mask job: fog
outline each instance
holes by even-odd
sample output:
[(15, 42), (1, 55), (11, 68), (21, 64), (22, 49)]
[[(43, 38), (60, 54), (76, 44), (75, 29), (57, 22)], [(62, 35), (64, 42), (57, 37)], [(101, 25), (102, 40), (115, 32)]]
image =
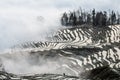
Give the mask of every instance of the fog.
[[(120, 10), (120, 4), (119, 6), (120, 1), (118, 0), (88, 0), (90, 1), (86, 0), (3, 0), (1, 1), (0, 2), (0, 47), (0, 51), (4, 51), (15, 45), (20, 44), (25, 42), (36, 41), (41, 41), (46, 40), (46, 37), (53, 34), (53, 32), (57, 30), (59, 28), (61, 28), (60, 21), (60, 17), (64, 11), (75, 10), (81, 7), (88, 10), (88, 9), (92, 9), (95, 8), (98, 10), (110, 10), (108, 9)], [(45, 60), (45, 59), (41, 57), (36, 61), (36, 57), (35, 57), (31, 59), (31, 56), (26, 52), (20, 53), (22, 52), (16, 52), (12, 53), (8, 52), (5, 54), (0, 53), (3, 56), (0, 56), (3, 65), (6, 71), (11, 72), (17, 74), (36, 73), (52, 73), (50, 72), (59, 73), (63, 73), (63, 72), (75, 74), (60, 65), (63, 64), (67, 62), (69, 63), (68, 60), (62, 58), (58, 59), (50, 60), (52, 59)]]
[(42, 39), (44, 39), (44, 37), (54, 31), (51, 30), (56, 30), (61, 27), (60, 24), (59, 19), (61, 15), (64, 11), (74, 10), (79, 8), (80, 7), (81, 7), (87, 10), (90, 9), (96, 8), (98, 10), (106, 10), (113, 9), (117, 11), (120, 9), (119, 3), (120, 1), (118, 0), (88, 0), (90, 1), (86, 0), (2, 0), (0, 3), (0, 33), (1, 31), (0, 38), (0, 50), (4, 50), (10, 48), (11, 46), (25, 42), (32, 41), (39, 41)]
[[(80, 74), (78, 73), (80, 70), (80, 68), (78, 72), (78, 68), (74, 68), (76, 67), (72, 68), (74, 69), (70, 68), (76, 64), (73, 64), (72, 60), (70, 60), (67, 58), (65, 58), (61, 56), (62, 57), (55, 55), (57, 56), (52, 57), (52, 56), (47, 57), (43, 57), (41, 54), (44, 52), (40, 53), (41, 52), (37, 53), (31, 54), (28, 52), (27, 52), (17, 51), (19, 52), (5, 53), (2, 55), (0, 55), (0, 64), (4, 65), (1, 67), (5, 69), (4, 70), (10, 73), (18, 74), (23, 75), (23, 74), (27, 75), (32, 74), (42, 74), (47, 73), (58, 74), (62, 74), (64, 73), (68, 75), (74, 75), (78, 76)], [(68, 66), (70, 65), (71, 67)]]
[[(39, 41), (49, 34), (54, 30), (58, 28), (60, 24), (59, 23), (58, 16), (59, 18), (58, 14), (59, 14), (57, 10), (56, 14), (54, 14), (51, 12), (55, 12), (55, 10), (50, 9), (47, 11), (40, 10), (38, 11), (32, 10), (34, 11), (28, 10), (20, 10), (20, 11), (16, 9), (17, 10), (14, 10), (8, 14), (8, 12), (4, 10), (0, 15), (0, 30), (2, 34), (0, 34), (0, 49), (3, 49), (8, 48), (12, 46), (23, 42), (32, 41)], [(49, 13), (50, 11), (51, 13)], [(50, 14), (47, 14), (48, 13)], [(46, 14), (48, 15), (45, 15)]]

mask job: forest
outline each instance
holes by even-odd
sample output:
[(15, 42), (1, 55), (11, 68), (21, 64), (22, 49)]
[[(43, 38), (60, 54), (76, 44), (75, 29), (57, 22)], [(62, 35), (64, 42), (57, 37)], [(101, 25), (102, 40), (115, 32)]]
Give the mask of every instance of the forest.
[(104, 27), (109, 25), (113, 25), (120, 24), (120, 16), (119, 12), (116, 12), (112, 10), (113, 11), (97, 11), (94, 9), (90, 11), (87, 11), (80, 9), (76, 11), (71, 11), (68, 13), (64, 12), (61, 17), (61, 22), (60, 20), (61, 24), (61, 25), (66, 26), (73, 26), (82, 25), (86, 24), (91, 25), (98, 27)]

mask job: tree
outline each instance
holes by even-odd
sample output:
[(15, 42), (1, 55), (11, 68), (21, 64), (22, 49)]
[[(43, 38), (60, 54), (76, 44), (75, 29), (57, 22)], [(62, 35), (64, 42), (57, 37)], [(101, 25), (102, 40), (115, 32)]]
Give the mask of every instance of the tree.
[(91, 15), (89, 14), (87, 14), (87, 24), (90, 24), (91, 22)]
[(111, 19), (111, 23), (112, 25), (115, 24), (116, 20), (116, 13), (115, 15), (114, 11), (112, 11)]
[(61, 24), (65, 26), (67, 26), (68, 22), (68, 18), (66, 13), (64, 13), (61, 19)]
[(72, 25), (73, 25), (73, 17), (74, 17), (73, 13), (70, 13), (69, 24)]
[(95, 24), (96, 26), (100, 25), (100, 20), (99, 22), (100, 18), (100, 13), (98, 11), (96, 14), (95, 20)]
[(116, 24), (120, 24), (120, 16), (118, 12), (116, 16), (116, 14), (113, 10), (111, 13), (110, 11), (109, 16), (106, 11), (102, 12), (103, 11), (99, 12), (98, 12), (94, 9), (93, 8), (92, 12), (87, 12), (84, 10), (83, 12), (82, 9), (68, 13), (65, 12), (65, 14), (64, 12), (61, 18), (61, 24), (65, 26), (69, 26), (67, 25), (73, 26), (77, 25), (92, 24), (94, 26), (104, 26), (109, 25), (113, 24), (111, 25)]
[(73, 25), (76, 25), (77, 21), (77, 18), (75, 12), (73, 14)]
[(120, 24), (120, 15), (117, 11), (117, 24)]
[(92, 17), (93, 25), (95, 26), (96, 25), (95, 22), (95, 9), (93, 9), (92, 13)]
[(82, 16), (79, 16), (79, 25), (83, 24), (83, 20)]
[(102, 22), (102, 25), (105, 26), (106, 26), (107, 22), (106, 24), (107, 20), (107, 13), (108, 12), (104, 11)]
[(120, 18), (117, 19), (117, 24), (120, 24)]

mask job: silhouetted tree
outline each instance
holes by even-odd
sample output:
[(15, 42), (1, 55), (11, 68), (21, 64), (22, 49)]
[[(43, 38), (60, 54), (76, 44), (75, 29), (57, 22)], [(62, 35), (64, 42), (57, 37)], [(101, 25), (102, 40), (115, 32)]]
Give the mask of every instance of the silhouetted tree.
[(83, 22), (83, 20), (82, 16), (79, 16), (79, 24), (81, 25)]
[(106, 23), (108, 25), (112, 24), (111, 23), (111, 19), (109, 17)]
[(79, 22), (80, 11), (78, 10), (76, 13), (76, 25), (80, 25)]
[(99, 22), (100, 17), (100, 13), (98, 12), (97, 11), (94, 24), (97, 26), (98, 25), (100, 25), (100, 20)]
[(106, 26), (107, 22), (106, 24), (107, 20), (107, 13), (108, 12), (104, 11), (102, 22), (102, 25), (105, 26)]
[(73, 25), (73, 17), (74, 17), (73, 13), (70, 13), (69, 24), (72, 25)]
[(115, 25), (116, 21), (116, 14), (114, 12), (113, 17), (113, 22)]
[(95, 22), (95, 9), (93, 9), (92, 13), (92, 17), (93, 25), (95, 26), (96, 25)]
[(115, 15), (114, 11), (112, 11), (111, 19), (111, 23), (112, 25), (115, 24), (116, 20), (116, 13)]
[(120, 15), (115, 15), (117, 14), (113, 11), (108, 13), (111, 15), (108, 15), (106, 11), (102, 12), (103, 11), (98, 12), (97, 10), (96, 12), (94, 8), (92, 11), (93, 12), (85, 12), (85, 9), (83, 12), (82, 9), (79, 9), (81, 10), (70, 12), (69, 14), (65, 12), (65, 14), (64, 12), (61, 18), (61, 24), (65, 26), (69, 26), (69, 25), (73, 26), (77, 25), (92, 24), (93, 26), (102, 27), (106, 26), (107, 25), (120, 24)]
[(73, 25), (76, 25), (77, 21), (77, 18), (75, 12), (73, 14)]
[(117, 24), (120, 24), (120, 14), (118, 12), (117, 15), (118, 13), (117, 18), (118, 16), (117, 20)]
[(89, 14), (87, 14), (87, 23), (90, 24), (91, 22), (91, 15)]
[(103, 18), (103, 14), (104, 13), (100, 12), (100, 16), (98, 20), (99, 22), (98, 26), (99, 25), (100, 26), (104, 26), (102, 24), (103, 20), (104, 16)]
[(66, 13), (64, 13), (61, 19), (62, 26), (63, 25), (67, 25), (68, 23), (68, 18)]

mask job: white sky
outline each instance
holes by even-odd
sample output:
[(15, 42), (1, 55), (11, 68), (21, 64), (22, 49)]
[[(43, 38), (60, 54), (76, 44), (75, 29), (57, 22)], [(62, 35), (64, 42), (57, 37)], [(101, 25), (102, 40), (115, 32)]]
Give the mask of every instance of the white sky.
[(35, 41), (35, 40), (39, 41), (44, 34), (48, 33), (48, 35), (51, 30), (54, 30), (58, 28), (60, 24), (59, 23), (59, 16), (65, 11), (77, 9), (81, 6), (83, 8), (87, 9), (91, 9), (95, 8), (98, 10), (110, 10), (108, 9), (119, 11), (120, 9), (120, 0), (1, 0), (0, 3), (0, 33), (1, 31), (0, 38), (0, 50), (6, 49), (16, 44), (17, 44), (28, 41)]

